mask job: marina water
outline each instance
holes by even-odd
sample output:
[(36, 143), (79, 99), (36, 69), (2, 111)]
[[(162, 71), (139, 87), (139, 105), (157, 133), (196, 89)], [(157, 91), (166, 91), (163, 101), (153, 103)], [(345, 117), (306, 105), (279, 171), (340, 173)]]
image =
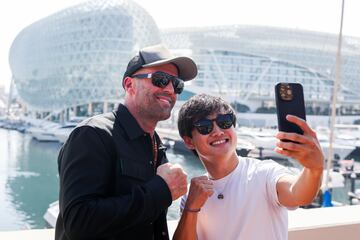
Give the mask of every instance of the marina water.
[[(58, 200), (59, 183), (57, 165), (57, 156), (62, 144), (55, 142), (39, 142), (31, 138), (30, 135), (11, 130), (0, 129), (0, 231), (9, 230), (15, 230), (47, 227), (43, 217), (47, 209), (49, 204)], [(181, 164), (187, 173), (189, 178), (204, 174), (205, 170), (199, 160), (189, 152), (189, 154), (179, 153), (170, 149), (166, 152), (170, 162)], [(349, 204), (347, 193), (351, 185), (348, 180), (344, 189), (334, 189), (333, 196), (333, 200)], [(171, 220), (179, 218), (179, 199), (173, 203), (168, 212), (168, 219)], [(359, 184), (356, 185), (359, 189)]]

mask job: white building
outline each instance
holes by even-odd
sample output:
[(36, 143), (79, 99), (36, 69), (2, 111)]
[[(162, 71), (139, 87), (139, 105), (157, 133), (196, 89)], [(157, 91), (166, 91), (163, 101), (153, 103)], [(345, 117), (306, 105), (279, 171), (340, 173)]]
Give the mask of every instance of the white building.
[[(305, 100), (309, 106), (325, 108), (329, 106), (335, 75), (335, 67), (337, 44), (337, 35), (331, 34), (300, 30), (269, 27), (232, 25), (234, 26), (225, 26), (184, 29), (172, 29), (163, 31), (163, 40), (173, 49), (191, 49), (193, 58), (199, 67), (199, 73), (197, 79), (191, 83), (197, 87), (206, 88), (206, 92), (225, 96), (231, 101), (238, 101), (253, 107), (258, 107), (262, 105), (270, 106), (274, 105), (274, 87), (277, 82), (300, 82), (304, 88)], [(342, 54), (342, 80), (341, 91), (339, 95), (339, 101), (342, 105), (350, 107), (360, 104), (360, 38), (345, 37), (343, 41)]]
[(160, 42), (160, 33), (152, 17), (141, 7), (132, 1), (122, 0), (94, 0), (68, 8), (34, 23), (22, 30), (17, 36), (12, 45), (10, 52), (10, 64), (15, 84), (20, 96), (31, 108), (46, 111), (53, 111), (79, 105), (87, 104), (93, 102), (116, 101), (120, 99), (123, 93), (121, 85), (124, 71), (130, 58), (142, 47)]
[[(225, 97), (229, 101), (236, 101), (249, 106), (253, 111), (261, 106), (268, 107), (274, 106), (274, 85), (278, 82), (299, 82), (304, 86), (305, 100), (308, 107), (319, 110), (329, 108), (335, 75), (335, 61), (337, 42), (337, 35), (300, 30), (253, 26), (229, 26), (159, 30), (152, 17), (140, 6), (130, 0), (93, 0), (66, 9), (32, 24), (21, 31), (13, 42), (9, 58), (15, 85), (22, 100), (27, 103), (29, 108), (47, 111), (57, 111), (71, 107), (97, 102), (121, 102), (123, 91), (121, 84), (123, 73), (129, 60), (141, 47), (162, 42), (175, 52), (181, 52), (193, 58), (198, 65), (199, 71), (198, 76), (178, 99), (183, 100), (195, 93), (205, 92)], [(345, 37), (343, 42), (342, 59), (342, 83), (338, 101), (349, 111), (360, 109), (360, 38)]]

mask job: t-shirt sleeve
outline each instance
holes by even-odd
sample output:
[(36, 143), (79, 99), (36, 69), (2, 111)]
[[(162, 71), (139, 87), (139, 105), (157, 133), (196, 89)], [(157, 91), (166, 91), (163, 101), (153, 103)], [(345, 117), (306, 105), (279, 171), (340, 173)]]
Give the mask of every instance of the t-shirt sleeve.
[(266, 189), (268, 197), (271, 203), (277, 206), (282, 206), (279, 201), (276, 186), (279, 179), (284, 176), (289, 175), (295, 175), (296, 173), (288, 168), (284, 166), (279, 164), (272, 160), (264, 160), (263, 163), (264, 170), (266, 171)]

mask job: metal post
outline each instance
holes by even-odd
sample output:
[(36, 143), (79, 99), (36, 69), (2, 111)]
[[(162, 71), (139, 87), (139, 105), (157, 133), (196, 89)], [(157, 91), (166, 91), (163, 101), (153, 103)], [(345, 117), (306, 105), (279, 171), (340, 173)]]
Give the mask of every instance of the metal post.
[(341, 72), (341, 57), (342, 35), (343, 22), (344, 8), (344, 4), (345, 0), (342, 0), (342, 5), (341, 18), (339, 35), (338, 40), (338, 45), (336, 59), (336, 68), (334, 86), (333, 90), (332, 103), (331, 115), (330, 128), (330, 134), (328, 154), (327, 162), (327, 166), (324, 197), (326, 196), (330, 203), (324, 201), (323, 206), (326, 207), (331, 206), (331, 196), (328, 185), (329, 184), (330, 170), (332, 166), (333, 152), (334, 130), (336, 111), (337, 98), (338, 88), (340, 83), (341, 77), (340, 78)]

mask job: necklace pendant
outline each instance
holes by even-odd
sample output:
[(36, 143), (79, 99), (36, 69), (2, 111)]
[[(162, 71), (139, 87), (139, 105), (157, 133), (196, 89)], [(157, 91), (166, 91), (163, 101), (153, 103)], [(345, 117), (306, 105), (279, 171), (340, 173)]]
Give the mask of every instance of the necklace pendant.
[(225, 196), (221, 193), (219, 194), (218, 194), (217, 198), (219, 199), (223, 199), (224, 197)]

